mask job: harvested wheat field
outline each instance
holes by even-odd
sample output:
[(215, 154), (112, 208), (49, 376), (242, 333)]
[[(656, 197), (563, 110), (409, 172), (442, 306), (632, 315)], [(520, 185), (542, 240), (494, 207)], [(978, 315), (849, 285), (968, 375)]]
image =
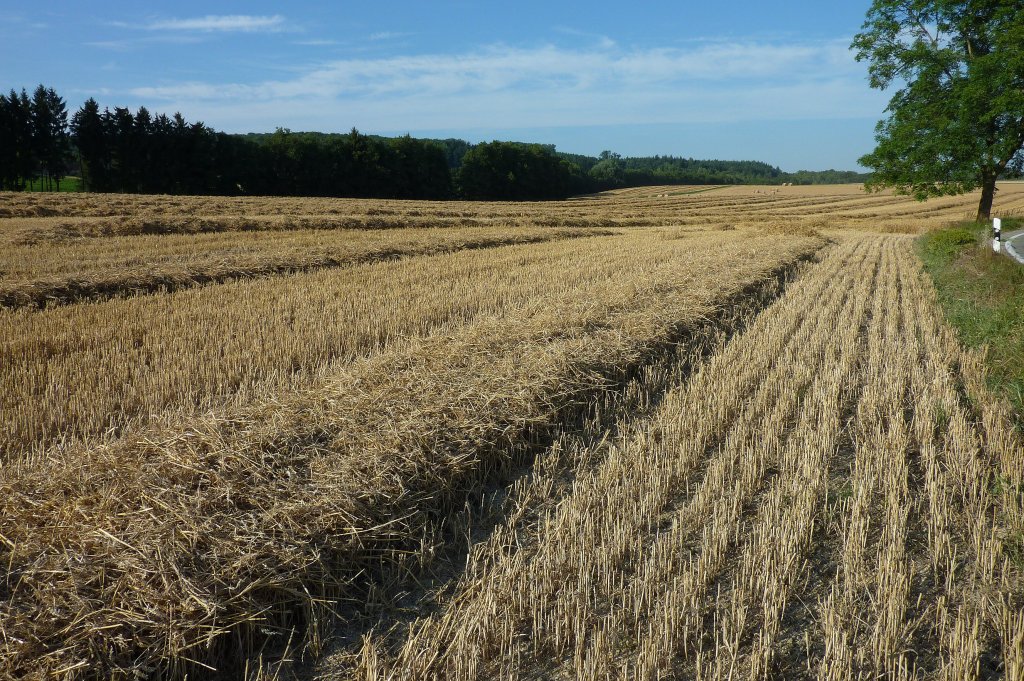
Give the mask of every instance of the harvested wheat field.
[[(1007, 404), (986, 389), (982, 358), (959, 347), (914, 252), (914, 233), (967, 217), (975, 196), (917, 202), (849, 187), (715, 188), (658, 187), (619, 191), (557, 203), (455, 203), (70, 195), (0, 195), (0, 385), (0, 678), (55, 679), (607, 679), (611, 678), (1024, 679), (1024, 446)], [(1024, 212), (1024, 185), (1006, 185), (996, 201), (1003, 215)]]

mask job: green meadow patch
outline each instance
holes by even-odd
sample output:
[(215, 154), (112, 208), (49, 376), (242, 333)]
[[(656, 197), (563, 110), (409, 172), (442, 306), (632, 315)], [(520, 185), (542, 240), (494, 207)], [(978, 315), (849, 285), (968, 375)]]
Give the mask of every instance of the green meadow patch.
[[(1015, 406), (1019, 425), (1024, 424), (1024, 267), (1007, 257), (995, 254), (991, 249), (989, 225), (968, 223), (923, 235), (919, 242), (919, 253), (938, 290), (939, 299), (947, 318), (965, 345), (976, 348), (985, 347), (992, 388), (1005, 394)], [(1004, 233), (1024, 227), (1024, 221), (1017, 219), (1004, 220)]]

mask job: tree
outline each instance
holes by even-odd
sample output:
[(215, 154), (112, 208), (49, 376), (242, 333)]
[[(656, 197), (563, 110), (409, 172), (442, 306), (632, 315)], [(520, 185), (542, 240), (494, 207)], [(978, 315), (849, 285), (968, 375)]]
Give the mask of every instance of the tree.
[(408, 135), (389, 140), (390, 158), (392, 165), (388, 189), (392, 197), (416, 199), (447, 198), (451, 192), (451, 176), (445, 150), (440, 144), (427, 140), (415, 139)]
[(886, 110), (890, 116), (876, 125), (876, 149), (859, 160), (875, 172), (866, 185), (873, 190), (891, 186), (900, 193), (914, 195), (917, 199), (982, 190), (977, 216), (979, 222), (990, 217), (998, 177), (1010, 168), (1020, 167), (1024, 139), (1024, 4), (1002, 0), (874, 0), (862, 30), (851, 44), (859, 61), (868, 61), (871, 87), (884, 90), (895, 84), (897, 88)]
[(601, 152), (598, 162), (590, 169), (589, 174), (590, 178), (597, 182), (599, 187), (603, 189), (609, 189), (622, 186), (624, 182), (625, 167), (620, 155), (616, 153), (607, 150)]
[(61, 176), (65, 173), (70, 152), (68, 141), (68, 116), (65, 102), (52, 87), (48, 89), (40, 84), (33, 95), (32, 109), (33, 134), (36, 157), (48, 181), (56, 181), (58, 191)]
[(153, 192), (155, 161), (152, 155), (152, 148), (154, 132), (152, 117), (146, 107), (142, 106), (137, 111), (129, 138), (133, 151), (135, 174), (134, 190), (144, 193), (149, 193)]
[(113, 141), (112, 167), (114, 179), (115, 191), (130, 193), (138, 191), (138, 182), (140, 175), (139, 151), (134, 144), (135, 118), (129, 109), (124, 107), (115, 107), (107, 122), (109, 133), (108, 139)]
[(43, 189), (43, 174), (46, 165), (45, 160), (48, 155), (53, 144), (54, 117), (50, 107), (50, 102), (47, 96), (46, 89), (41, 83), (33, 93), (31, 105), (31, 130), (33, 159), (39, 166), (32, 171), (40, 176), (40, 188)]
[(4, 101), (3, 129), (4, 144), (7, 149), (4, 171), (5, 176), (4, 184), (15, 191), (24, 189), (26, 181), (31, 178), (36, 162), (33, 145), (33, 132), (32, 105), (26, 91), (22, 89), (20, 95), (13, 88)]
[(8, 100), (6, 95), (0, 93), (0, 190), (14, 187), (15, 183), (16, 147), (16, 142), (14, 126), (14, 104)]
[(109, 186), (109, 150), (104, 118), (95, 99), (89, 98), (73, 116), (71, 125), (72, 139), (78, 152), (84, 186), (91, 191), (107, 191)]

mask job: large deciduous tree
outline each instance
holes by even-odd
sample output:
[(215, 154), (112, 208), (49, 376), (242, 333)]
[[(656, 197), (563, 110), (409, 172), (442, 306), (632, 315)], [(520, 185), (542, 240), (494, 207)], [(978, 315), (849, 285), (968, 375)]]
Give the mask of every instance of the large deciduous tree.
[(1018, 169), (1024, 159), (1024, 3), (1001, 0), (873, 0), (862, 30), (853, 41), (858, 61), (868, 61), (871, 87), (880, 89), (897, 88), (887, 108), (888, 117), (876, 126), (877, 148), (859, 161), (874, 171), (868, 189), (892, 188), (920, 199), (982, 190), (977, 216), (979, 221), (990, 218), (998, 177), (1009, 169)]

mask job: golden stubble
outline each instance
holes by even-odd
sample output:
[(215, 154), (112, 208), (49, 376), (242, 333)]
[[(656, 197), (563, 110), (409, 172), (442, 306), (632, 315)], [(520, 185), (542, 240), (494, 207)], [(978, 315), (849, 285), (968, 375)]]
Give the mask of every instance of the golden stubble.
[[(18, 315), (36, 322), (78, 314), (108, 314), (120, 306), (155, 305), (147, 323), (156, 328), (151, 353), (170, 345), (170, 356), (195, 363), (193, 377), (176, 379), (165, 369), (149, 372), (153, 385), (139, 393), (149, 400), (155, 385), (191, 388), (208, 375), (216, 386), (226, 372), (225, 332), (235, 328), (245, 362), (264, 362), (253, 398), (223, 404), (209, 414), (167, 409), (151, 424), (127, 424), (124, 434), (13, 452), (0, 473), (0, 512), (6, 520), (0, 543), (0, 562), (7, 564), (11, 597), (0, 605), (7, 635), (0, 647), (0, 669), (13, 674), (89, 675), (100, 668), (126, 673), (154, 669), (174, 677), (259, 652), (268, 634), (294, 626), (296, 612), (304, 613), (296, 644), (315, 653), (335, 602), (366, 597), (365, 583), (390, 565), (409, 565), (429, 522), (461, 510), (466, 495), (488, 480), (516, 467), (533, 439), (578, 416), (596, 396), (612, 389), (657, 350), (685, 340), (687, 330), (704, 326), (761, 287), (774, 287), (778, 273), (823, 245), (820, 237), (765, 237), (718, 232), (680, 241), (641, 230), (631, 234), (453, 254), (282, 279), (270, 279)], [(312, 362), (313, 375), (272, 385), (267, 357), (279, 348), (309, 355), (320, 348), (310, 339), (318, 327), (353, 339), (345, 356)], [(128, 385), (108, 376), (132, 344), (121, 346), (100, 338), (95, 345), (111, 357), (92, 391), (82, 390), (83, 406), (97, 400), (106, 385)], [(105, 317), (67, 322), (68, 333), (122, 333)], [(315, 329), (266, 317), (285, 303)], [(243, 333), (224, 319), (232, 313), (262, 325)], [(91, 364), (82, 362), (66, 375), (80, 378)], [(81, 361), (88, 349), (79, 345), (66, 361)], [(177, 312), (197, 315), (169, 328)], [(198, 361), (206, 337), (211, 349), (207, 360)], [(208, 301), (202, 312), (182, 300)], [(256, 344), (263, 328), (273, 342)]]
[[(849, 187), (726, 188), (636, 188), (563, 202), (514, 204), (196, 197), (0, 196), (1, 285), (11, 292), (84, 281), (104, 288), (98, 302), (58, 298), (44, 311), (27, 306), (0, 311), (0, 519), (0, 632), (0, 676), (40, 678), (198, 677), (214, 666), (268, 679), (278, 667), (259, 664), (262, 654), (320, 655), (339, 617), (346, 636), (315, 672), (331, 679), (610, 678), (1024, 678), (1022, 446), (1006, 405), (986, 391), (982, 357), (962, 350), (944, 322), (908, 235), (968, 216), (974, 197), (954, 197), (924, 204)], [(497, 497), (494, 528), (480, 537), (471, 503)], [(996, 202), (1007, 215), (1024, 208), (1024, 189), (1007, 184)], [(457, 576), (436, 588), (417, 583), (434, 570)], [(795, 277), (775, 303), (781, 271)], [(140, 284), (163, 276), (172, 292)], [(445, 557), (461, 541), (469, 555)]]
[(983, 678), (993, 655), (1006, 678), (1021, 678), (1024, 668), (1021, 566), (1004, 549), (1022, 530), (1019, 480), (1024, 454), (1005, 406), (986, 391), (979, 358), (961, 350), (938, 314), (933, 291), (905, 237), (846, 238), (738, 336), (668, 392), (652, 415), (626, 423), (613, 440), (559, 444), (573, 453), (565, 467), (576, 470), (572, 484), (550, 499), (563, 469), (542, 469), (518, 488), (507, 521), (471, 552), (467, 570), (455, 587), (434, 597), (439, 611), (335, 653), (322, 668), (329, 678), (779, 678)]

